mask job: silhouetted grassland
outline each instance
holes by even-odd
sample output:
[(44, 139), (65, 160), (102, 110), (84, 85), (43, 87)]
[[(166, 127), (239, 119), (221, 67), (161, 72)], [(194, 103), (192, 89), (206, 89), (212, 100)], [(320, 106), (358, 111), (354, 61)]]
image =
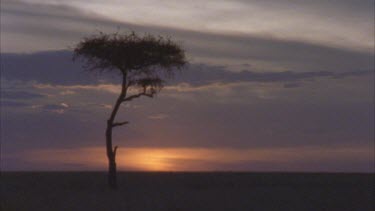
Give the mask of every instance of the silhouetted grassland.
[(12, 210), (70, 211), (79, 210), (106, 210), (159, 211), (186, 210), (192, 211), (201, 210), (208, 211), (212, 210), (241, 211), (271, 210), (306, 211), (334, 210), (343, 211), (349, 210), (358, 211), (374, 210), (373, 204), (374, 196), (374, 174), (347, 174), (303, 173), (161, 173), (139, 172), (122, 172), (118, 174), (119, 189), (114, 191), (107, 188), (106, 173), (102, 172), (7, 172), (1, 174), (1, 210), (5, 211)]

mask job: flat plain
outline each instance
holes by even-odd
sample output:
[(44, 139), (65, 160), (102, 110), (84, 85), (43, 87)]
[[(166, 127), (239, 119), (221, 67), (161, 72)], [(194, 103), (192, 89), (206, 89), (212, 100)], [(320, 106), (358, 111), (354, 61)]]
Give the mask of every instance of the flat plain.
[(192, 172), (188, 173), (178, 172), (119, 172), (118, 177), (119, 188), (115, 191), (108, 189), (106, 185), (106, 172), (1, 172), (1, 211), (8, 211), (48, 211), (79, 211), (89, 210), (112, 211), (200, 211), (264, 211), (280, 210), (297, 211), (318, 211), (323, 210), (332, 211), (374, 211), (374, 174), (338, 173), (256, 173), (234, 172)]

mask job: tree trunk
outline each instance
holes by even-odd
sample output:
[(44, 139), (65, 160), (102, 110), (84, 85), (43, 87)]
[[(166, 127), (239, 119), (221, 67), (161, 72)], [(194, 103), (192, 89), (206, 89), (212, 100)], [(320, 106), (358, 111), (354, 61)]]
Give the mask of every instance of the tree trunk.
[(111, 113), (111, 115), (107, 122), (106, 133), (106, 151), (109, 165), (108, 178), (108, 184), (111, 189), (117, 189), (117, 178), (116, 159), (116, 155), (117, 147), (116, 145), (113, 149), (112, 142), (112, 130), (114, 126), (114, 123), (115, 117), (118, 111), (121, 104), (126, 96), (127, 87), (126, 86), (126, 74), (123, 74), (122, 88), (121, 93), (118, 98)]
[(111, 189), (117, 189), (117, 174), (115, 158), (114, 156), (113, 158), (109, 159), (109, 167), (108, 180), (108, 184)]
[(108, 184), (111, 189), (117, 189), (117, 180), (116, 161), (115, 152), (112, 148), (112, 124), (109, 120), (107, 124), (106, 135), (106, 142), (107, 156), (109, 164), (108, 179)]

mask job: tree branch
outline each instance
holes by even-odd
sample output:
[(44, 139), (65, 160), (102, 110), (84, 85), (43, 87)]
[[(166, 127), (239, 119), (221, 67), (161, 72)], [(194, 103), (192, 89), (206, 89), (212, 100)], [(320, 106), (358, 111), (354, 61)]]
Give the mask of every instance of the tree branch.
[(114, 122), (111, 126), (113, 127), (120, 126), (130, 123), (127, 121), (123, 121), (125, 122)]
[(151, 93), (142, 92), (142, 93), (137, 94), (124, 98), (123, 101), (130, 101), (136, 98), (138, 98), (142, 96), (146, 96), (151, 98), (155, 95)]

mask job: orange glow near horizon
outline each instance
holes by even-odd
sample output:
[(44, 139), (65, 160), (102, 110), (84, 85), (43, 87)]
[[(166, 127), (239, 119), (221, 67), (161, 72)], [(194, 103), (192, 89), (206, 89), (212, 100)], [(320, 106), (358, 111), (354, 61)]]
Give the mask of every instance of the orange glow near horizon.
[(164, 150), (160, 149), (125, 149), (123, 155), (121, 155), (117, 158), (117, 162), (120, 168), (128, 168), (145, 170), (150, 171), (169, 171), (173, 169), (173, 164), (167, 160), (175, 158), (175, 155), (169, 153)]
[[(259, 162), (274, 163), (278, 165), (282, 164), (288, 166), (288, 162), (299, 161), (322, 161), (362, 159), (371, 160), (372, 155), (368, 148), (343, 147), (341, 148), (328, 149), (317, 147), (255, 149), (207, 148), (206, 148), (141, 148), (119, 148), (117, 158), (117, 165), (119, 170), (159, 171), (205, 171), (222, 170), (220, 166), (229, 166), (240, 163), (255, 163)], [(73, 165), (77, 165), (82, 166), (82, 170), (91, 169), (106, 169), (107, 165), (107, 160), (104, 147), (87, 147), (89, 148), (67, 149), (60, 149), (38, 150), (28, 152), (23, 155), (25, 159), (30, 162), (45, 164), (50, 164), (53, 166), (58, 166), (62, 164), (66, 166)]]

